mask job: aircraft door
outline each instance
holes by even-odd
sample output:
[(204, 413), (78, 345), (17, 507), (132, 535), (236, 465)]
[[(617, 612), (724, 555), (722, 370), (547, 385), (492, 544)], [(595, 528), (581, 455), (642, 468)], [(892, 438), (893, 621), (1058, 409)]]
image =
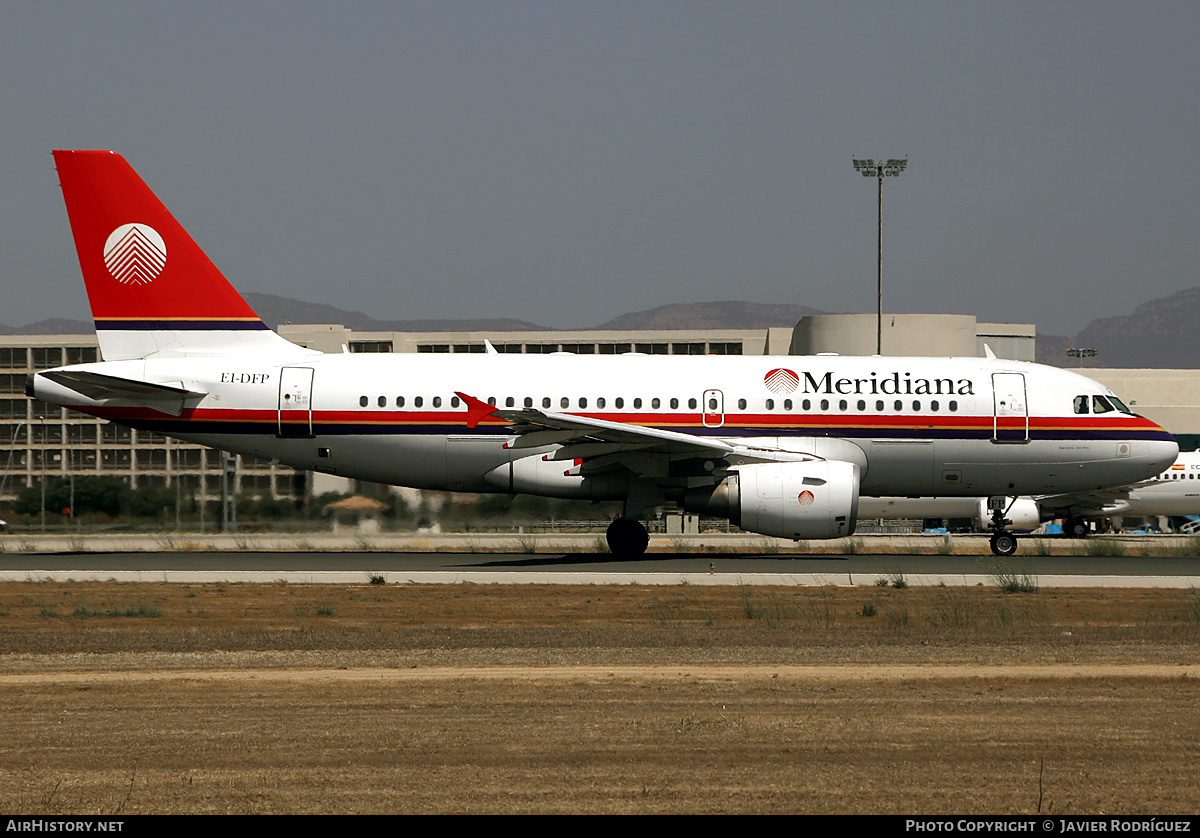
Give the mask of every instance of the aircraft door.
[(311, 400), (314, 369), (305, 367), (283, 367), (281, 371), (278, 408), (278, 437), (309, 438), (313, 437), (312, 426), (312, 409)]
[(1029, 421), (1024, 377), (1023, 373), (993, 373), (994, 406), (994, 429), (993, 442), (1027, 442)]
[(702, 419), (704, 427), (721, 427), (724, 423), (723, 394), (721, 390), (712, 389), (704, 391), (702, 402)]

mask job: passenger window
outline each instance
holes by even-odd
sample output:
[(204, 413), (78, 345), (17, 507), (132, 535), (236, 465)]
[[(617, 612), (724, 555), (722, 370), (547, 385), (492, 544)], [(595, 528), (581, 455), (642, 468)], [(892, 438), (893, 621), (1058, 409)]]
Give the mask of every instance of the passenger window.
[(514, 407), (515, 403), (514, 398), (510, 396), (511, 397), (506, 397), (505, 402), (505, 406), (510, 408)]
[[(423, 397), (417, 396), (419, 397), (414, 397), (413, 402), (415, 407), (419, 408), (423, 406)], [(495, 406), (494, 405), (494, 401), (490, 402)]]
[(848, 410), (848, 404), (847, 400), (839, 400), (839, 410), (844, 411)]
[(936, 399), (930, 402), (930, 408), (932, 412), (937, 412), (939, 409), (939, 403)]
[(775, 405), (773, 399), (767, 399), (765, 405), (767, 410), (774, 410)]
[(661, 403), (659, 398), (652, 398), (651, 405), (652, 409), (659, 409)]
[(441, 397), (433, 397), (432, 402), (432, 406), (439, 409), (442, 405), (442, 401)]
[(747, 406), (747, 403), (745, 399), (739, 399), (737, 404), (739, 410), (745, 410)]
[(690, 398), (688, 404), (688, 408), (694, 410), (697, 406), (697, 401), (695, 398)]
[(549, 397), (544, 397), (542, 400), (542, 407), (545, 409), (550, 409), (552, 402)]
[(578, 400), (578, 405), (580, 409), (586, 408), (588, 404), (588, 400), (584, 397), (580, 397)]
[(456, 408), (460, 407), (460, 399), (456, 396), (451, 398), (451, 407)]
[(403, 408), (405, 404), (405, 398), (402, 396), (397, 396), (395, 401), (398, 408)]
[(820, 409), (823, 411), (828, 411), (830, 402), (826, 399), (822, 399), (820, 403)]
[(597, 409), (604, 409), (606, 404), (606, 400), (602, 397), (598, 397), (596, 401), (596, 405)]
[(913, 412), (920, 412), (921, 408), (921, 404), (919, 400), (913, 400)]
[(385, 396), (378, 396), (377, 403), (380, 408), (386, 407), (387, 403), (387, 400)]
[(362, 395), (359, 401), (361, 407), (366, 407), (369, 402), (368, 396)]
[(952, 400), (948, 403), (948, 407), (951, 412), (956, 412), (958, 408), (958, 404), (956, 400)]
[(894, 403), (894, 408), (895, 412), (903, 412), (903, 404), (901, 400), (896, 400)]
[(642, 400), (640, 397), (634, 399), (633, 406), (636, 409), (642, 409)]
[(624, 406), (624, 398), (619, 397), (614, 400), (614, 404), (617, 409), (622, 409)]
[(877, 400), (875, 406), (876, 412), (883, 412), (885, 409), (885, 403), (881, 400)]
[(533, 408), (533, 401), (532, 397), (525, 397), (523, 402), (524, 408)]
[(866, 404), (865, 400), (858, 400), (857, 405), (857, 409), (860, 411), (866, 411)]
[(793, 403), (791, 399), (786, 399), (783, 403), (783, 409), (790, 412), (793, 408)]
[(811, 410), (811, 400), (805, 398), (802, 402), (802, 409), (807, 412)]
[(569, 398), (564, 397), (560, 399), (560, 405), (563, 410), (569, 408), (570, 402)]

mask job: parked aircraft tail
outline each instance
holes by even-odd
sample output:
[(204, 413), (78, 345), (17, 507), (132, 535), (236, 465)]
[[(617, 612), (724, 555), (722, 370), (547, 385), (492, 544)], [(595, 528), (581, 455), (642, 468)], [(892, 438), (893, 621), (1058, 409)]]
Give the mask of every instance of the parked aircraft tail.
[(123, 157), (110, 151), (55, 150), (54, 157), (104, 360), (238, 353), (267, 350), (275, 354), (303, 354), (307, 351), (279, 337), (260, 319)]

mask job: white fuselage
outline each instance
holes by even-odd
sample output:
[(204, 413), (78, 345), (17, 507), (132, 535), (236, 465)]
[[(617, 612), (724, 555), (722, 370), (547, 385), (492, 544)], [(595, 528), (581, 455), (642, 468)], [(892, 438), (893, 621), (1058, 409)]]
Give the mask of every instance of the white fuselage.
[[(511, 460), (554, 451), (556, 444), (514, 449), (508, 423), (492, 417), (471, 428), (461, 392), (504, 408), (544, 410), (723, 440), (751, 457), (786, 459), (789, 452), (857, 464), (862, 496), (956, 496), (1040, 494), (1098, 488), (1147, 479), (1168, 468), (1178, 450), (1174, 441), (1153, 422), (1125, 413), (1082, 416), (1072, 412), (1073, 396), (1109, 392), (1093, 381), (1070, 371), (1019, 362), (972, 358), (659, 356), (314, 354), (291, 358), (247, 355), (242, 357), (182, 357), (111, 362), (65, 368), (179, 386), (204, 394), (172, 414), (129, 401), (94, 401), (38, 375), (33, 384), (36, 397), (120, 422), (247, 455), (275, 459), (295, 467), (410, 487), (478, 492), (504, 490), (485, 475)], [(673, 473), (674, 456), (638, 466), (668, 488), (692, 485), (705, 474)]]

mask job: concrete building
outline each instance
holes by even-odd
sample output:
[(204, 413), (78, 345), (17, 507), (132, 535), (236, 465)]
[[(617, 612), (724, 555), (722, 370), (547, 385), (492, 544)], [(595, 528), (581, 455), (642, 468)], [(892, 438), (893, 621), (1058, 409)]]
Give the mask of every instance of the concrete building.
[(833, 353), (847, 355), (874, 355), (877, 347), (877, 333), (883, 354), (888, 356), (983, 357), (985, 344), (998, 357), (1026, 361), (1034, 361), (1036, 330), (1031, 324), (981, 324), (971, 315), (885, 314), (880, 329), (876, 314), (845, 314), (804, 317), (794, 328), (788, 354), (795, 355)]
[[(0, 502), (11, 502), (25, 489), (46, 480), (73, 475), (108, 475), (121, 477), (133, 488), (167, 488), (179, 484), (185, 494), (211, 501), (220, 501), (224, 463), (220, 452), (201, 446), (175, 441), (155, 433), (129, 429), (24, 396), (25, 378), (34, 371), (70, 364), (95, 362), (98, 358), (98, 344), (94, 334), (86, 335), (0, 335)], [(296, 487), (295, 469), (239, 456), (234, 459), (235, 493), (259, 496), (291, 497)]]

